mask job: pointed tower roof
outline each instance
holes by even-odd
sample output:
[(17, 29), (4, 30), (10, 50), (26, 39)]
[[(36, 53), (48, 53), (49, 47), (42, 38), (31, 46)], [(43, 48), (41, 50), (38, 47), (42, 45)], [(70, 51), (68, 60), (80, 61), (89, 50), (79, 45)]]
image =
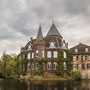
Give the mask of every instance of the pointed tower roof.
[(40, 24), (37, 36), (36, 40), (37, 39), (38, 40), (42, 40), (43, 38), (42, 33), (41, 24)]
[(62, 37), (58, 31), (54, 23), (53, 23), (48, 33), (47, 32), (47, 36), (58, 36)]

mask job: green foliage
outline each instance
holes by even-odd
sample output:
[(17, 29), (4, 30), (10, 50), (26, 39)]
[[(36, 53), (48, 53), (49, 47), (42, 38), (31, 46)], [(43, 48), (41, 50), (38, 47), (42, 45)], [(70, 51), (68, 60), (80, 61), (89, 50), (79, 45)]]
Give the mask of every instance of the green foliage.
[(38, 60), (37, 61), (39, 65), (39, 69), (34, 71), (35, 76), (36, 75), (39, 75), (44, 76), (44, 72), (43, 63), (47, 62), (46, 61), (46, 59), (44, 58), (42, 58)]
[(28, 62), (27, 55), (27, 54), (26, 52), (24, 59), (23, 59), (18, 63), (20, 67), (20, 68), (19, 71), (20, 69), (20, 74), (25, 75), (26, 75)]
[(75, 71), (73, 72), (72, 72), (74, 80), (82, 80), (82, 77), (80, 72), (79, 71)]
[(11, 57), (10, 55), (4, 54), (3, 55), (1, 58), (0, 63), (0, 76), (3, 77), (8, 78), (13, 75), (15, 76), (17, 73), (17, 57)]
[[(72, 62), (72, 57), (70, 51), (65, 49), (66, 50), (63, 50), (59, 51), (59, 54), (57, 59), (56, 60), (58, 64), (57, 70), (55, 71), (57, 76), (65, 77), (63, 76), (68, 75), (70, 75), (72, 67), (71, 60)], [(66, 62), (67, 68), (68, 69), (64, 70), (64, 62)], [(66, 58), (64, 58), (63, 52), (66, 52)]]

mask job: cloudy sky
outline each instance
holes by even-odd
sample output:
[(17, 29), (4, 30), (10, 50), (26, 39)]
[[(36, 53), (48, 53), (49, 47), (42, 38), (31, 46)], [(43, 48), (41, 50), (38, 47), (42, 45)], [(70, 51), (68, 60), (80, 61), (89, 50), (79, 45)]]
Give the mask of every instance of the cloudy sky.
[(17, 53), (17, 55), (20, 51), (21, 44), (23, 47), (28, 42), (30, 37), (34, 37), (35, 38), (37, 34), (39, 25), (41, 22), (42, 28), (43, 36), (45, 36), (49, 29), (52, 24), (52, 20), (54, 20), (54, 22), (59, 31), (65, 40), (69, 43), (69, 47), (71, 47), (81, 42), (85, 44), (90, 45), (90, 0), (0, 0), (0, 56), (2, 55), (3, 51), (7, 51), (7, 53)]

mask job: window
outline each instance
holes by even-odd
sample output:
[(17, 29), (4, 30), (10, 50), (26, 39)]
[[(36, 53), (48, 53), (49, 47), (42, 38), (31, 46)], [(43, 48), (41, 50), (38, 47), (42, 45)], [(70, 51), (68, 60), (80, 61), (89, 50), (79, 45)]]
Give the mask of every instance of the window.
[(78, 64), (73, 64), (73, 70), (79, 69), (78, 68)]
[(87, 60), (87, 56), (81, 56), (81, 60), (83, 61)]
[(88, 60), (90, 60), (90, 54), (88, 57)]
[(88, 52), (88, 48), (85, 48), (85, 52)]
[(51, 62), (48, 62), (47, 65), (47, 69), (50, 70), (52, 69), (52, 65)]
[(90, 69), (90, 63), (88, 64), (87, 65), (87, 69)]
[(34, 63), (32, 63), (32, 70), (34, 70)]
[(51, 58), (51, 51), (48, 51), (47, 53), (47, 57), (50, 58)]
[(43, 63), (43, 70), (45, 70), (45, 63)]
[(23, 72), (25, 68), (25, 67), (24, 63), (22, 69), (23, 67)]
[(54, 63), (54, 70), (56, 70), (58, 64), (55, 62)]
[(36, 50), (36, 57), (40, 56), (38, 54), (38, 52), (40, 51)]
[(31, 50), (32, 48), (32, 44), (28, 45), (28, 50)]
[(28, 53), (28, 59), (30, 59), (30, 53)]
[(56, 51), (53, 52), (53, 57), (56, 58), (58, 57), (58, 52)]
[(67, 70), (67, 65), (65, 61), (64, 64), (64, 70)]
[(32, 60), (34, 57), (34, 53), (32, 53)]
[(55, 48), (55, 46), (54, 42), (51, 42), (50, 44), (50, 48)]
[(85, 70), (85, 64), (82, 64), (82, 69)]
[(36, 69), (40, 68), (39, 67), (39, 64), (37, 62), (36, 64)]
[(19, 56), (19, 60), (21, 60), (21, 56)]
[(25, 54), (23, 54), (23, 59), (25, 59)]
[(28, 63), (27, 68), (29, 71), (30, 69), (30, 63)]
[(64, 58), (66, 58), (66, 52), (64, 52)]
[(76, 54), (78, 51), (78, 49), (75, 49)]
[(77, 61), (78, 60), (78, 56), (73, 56), (73, 61)]
[(44, 51), (42, 51), (42, 57), (44, 57)]
[(63, 48), (66, 48), (66, 44), (64, 42), (63, 44)]

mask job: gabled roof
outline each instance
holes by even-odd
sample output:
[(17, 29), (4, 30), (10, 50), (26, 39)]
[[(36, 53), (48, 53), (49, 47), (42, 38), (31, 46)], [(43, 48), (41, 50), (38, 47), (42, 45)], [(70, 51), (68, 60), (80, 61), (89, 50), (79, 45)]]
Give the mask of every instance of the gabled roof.
[(38, 32), (36, 40), (37, 39), (38, 40), (42, 40), (43, 38), (42, 33), (41, 26), (40, 24)]
[[(86, 48), (88, 48), (88, 52), (86, 53), (90, 53), (90, 46), (80, 43), (79, 44), (71, 48), (70, 49), (72, 54), (86, 54), (85, 49)], [(78, 53), (75, 52), (75, 49), (78, 49)]]
[(58, 36), (62, 37), (58, 31), (55, 25), (54, 26), (54, 22), (51, 27), (46, 36)]

